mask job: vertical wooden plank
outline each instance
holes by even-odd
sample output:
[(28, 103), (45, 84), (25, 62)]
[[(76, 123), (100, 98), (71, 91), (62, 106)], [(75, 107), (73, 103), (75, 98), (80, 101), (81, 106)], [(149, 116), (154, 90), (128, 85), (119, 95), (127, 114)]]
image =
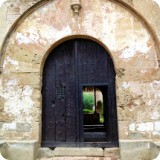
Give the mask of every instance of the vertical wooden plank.
[[(42, 122), (43, 137), (42, 140), (45, 141), (52, 141), (54, 139), (55, 141), (55, 113), (54, 115), (55, 110), (54, 101), (55, 97), (52, 91), (56, 90), (55, 89), (55, 79), (54, 81), (55, 76), (55, 67), (54, 62), (52, 66), (51, 64), (54, 60), (54, 55), (52, 54), (50, 54), (48, 59), (47, 59), (46, 63), (44, 67), (43, 78), (43, 85), (42, 89), (43, 101), (42, 111), (43, 115), (42, 120), (43, 124)], [(50, 70), (53, 70), (54, 72), (50, 72)], [(52, 117), (54, 118), (49, 118)]]
[[(65, 61), (69, 54), (70, 53), (72, 52), (72, 47), (70, 42), (67, 42), (60, 46), (58, 55), (56, 56), (60, 58), (59, 59), (56, 63), (57, 67), (56, 74), (56, 110), (55, 114), (56, 118), (56, 141), (61, 142), (66, 142), (66, 128), (68, 124), (66, 122), (67, 117), (66, 112), (66, 106), (67, 108), (66, 101), (67, 103), (66, 97), (67, 91), (69, 86), (67, 82), (66, 69)], [(64, 94), (63, 92), (64, 89)]]
[(78, 105), (79, 111), (78, 109), (79, 118), (78, 116), (79, 124), (78, 122), (79, 132), (79, 141), (84, 141), (84, 137), (83, 124), (83, 105), (82, 100), (83, 88), (82, 84), (86, 83), (88, 81), (88, 77), (87, 72), (88, 71), (87, 64), (87, 55), (86, 50), (87, 50), (85, 42), (87, 41), (84, 41), (84, 42), (80, 39), (78, 39), (77, 42), (77, 52), (78, 50), (77, 57), (77, 65), (78, 83), (77, 90), (78, 88)]
[(65, 61), (66, 59), (66, 81), (67, 87), (66, 104), (66, 141), (69, 142), (75, 142), (77, 141), (76, 137), (77, 133), (76, 126), (76, 116), (77, 118), (76, 107), (77, 107), (76, 104), (76, 67), (75, 58), (74, 45), (74, 41), (72, 40), (70, 40), (70, 47), (71, 52), (68, 52)]

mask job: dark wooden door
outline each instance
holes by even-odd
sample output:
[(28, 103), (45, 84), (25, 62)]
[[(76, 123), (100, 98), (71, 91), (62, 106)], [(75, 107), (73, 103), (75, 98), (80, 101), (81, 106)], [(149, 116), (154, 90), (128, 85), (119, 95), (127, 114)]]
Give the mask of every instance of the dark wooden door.
[[(50, 54), (47, 59), (44, 67), (43, 78), (42, 94), (43, 98), (42, 119), (42, 146), (54, 147), (59, 146), (76, 146), (80, 144), (84, 144), (83, 117), (82, 94), (83, 86), (87, 85), (92, 86), (99, 85), (106, 97), (105, 98), (107, 111), (105, 116), (106, 140), (107, 142), (117, 141), (118, 137), (117, 130), (116, 97), (115, 96), (115, 73), (113, 64), (112, 60), (109, 55), (104, 48), (100, 45), (90, 40), (80, 39), (74, 39), (65, 42), (56, 47)], [(103, 88), (104, 84), (108, 86)]]

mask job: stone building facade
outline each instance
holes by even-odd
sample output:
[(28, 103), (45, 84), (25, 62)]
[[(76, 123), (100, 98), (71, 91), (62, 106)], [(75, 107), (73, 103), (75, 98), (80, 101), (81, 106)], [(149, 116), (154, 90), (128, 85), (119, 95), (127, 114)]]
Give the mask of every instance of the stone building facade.
[[(154, 0), (81, 0), (81, 9), (76, 17), (71, 7), (71, 0), (5, 0), (0, 3), (0, 67), (1, 71), (0, 76), (0, 135), (1, 150), (9, 159), (14, 160), (18, 157), (25, 160), (35, 159), (41, 154), (42, 156), (50, 154), (54, 154), (60, 156), (58, 149), (54, 151), (46, 149), (47, 154), (41, 147), (42, 115), (42, 98), (41, 91), (43, 75), (43, 68), (46, 59), (50, 52), (59, 44), (69, 39), (78, 38), (90, 39), (102, 45), (109, 53), (114, 63), (116, 74), (116, 93), (118, 121), (119, 148), (121, 159), (128, 160), (150, 160), (156, 157), (160, 151), (159, 147), (160, 141), (160, 70), (159, 66), (160, 60), (160, 4)], [(117, 156), (117, 149), (104, 149), (98, 148), (95, 152), (94, 148), (90, 148), (92, 155), (89, 157), (94, 157), (93, 153), (97, 152), (99, 157), (107, 157)], [(84, 157), (88, 151), (84, 149)], [(74, 156), (73, 153), (67, 156)]]

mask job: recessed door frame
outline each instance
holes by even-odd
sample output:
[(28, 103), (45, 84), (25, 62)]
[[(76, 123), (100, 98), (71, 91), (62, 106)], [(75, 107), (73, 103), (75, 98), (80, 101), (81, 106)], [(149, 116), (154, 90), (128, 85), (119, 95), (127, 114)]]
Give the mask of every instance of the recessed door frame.
[[(94, 146), (105, 147), (118, 146), (118, 130), (116, 130), (117, 134), (117, 138), (116, 141), (109, 142), (109, 141), (99, 143), (95, 143), (85, 142), (83, 141), (83, 137), (81, 135), (83, 131), (82, 129), (81, 129), (83, 125), (82, 124), (82, 119), (83, 117), (81, 111), (82, 113), (82, 106), (81, 109), (77, 108), (77, 114), (79, 121), (77, 124), (78, 124), (77, 126), (79, 129), (79, 136), (77, 135), (79, 138), (79, 142), (74, 143), (70, 142), (68, 142), (64, 144), (63, 143), (62, 146), (66, 146), (70, 145), (68, 146)], [(96, 83), (98, 84), (94, 83), (95, 86), (99, 86), (102, 85), (100, 86), (107, 85), (109, 88), (109, 83), (104, 83), (106, 84), (102, 83), (103, 84)], [(77, 42), (75, 42), (76, 52), (78, 51), (77, 46)], [(88, 84), (81, 84), (81, 88), (82, 90), (82, 86), (86, 85), (90, 85)], [(80, 97), (81, 99), (81, 96), (77, 97), (79, 95), (76, 95), (78, 101), (79, 99)], [(114, 84), (115, 82), (115, 76), (114, 78)], [(77, 56), (77, 53), (74, 55)], [(75, 85), (78, 87), (78, 84)], [(58, 146), (61, 146), (61, 145), (59, 145), (59, 142), (58, 145)], [(47, 145), (43, 144), (45, 145), (43, 146), (47, 146)], [(103, 46), (100, 47), (104, 48)], [(94, 84), (89, 84), (92, 85)], [(116, 106), (115, 109), (116, 111)], [(55, 144), (56, 146), (56, 141)], [(50, 146), (49, 144), (48, 147), (49, 146)], [(114, 65), (113, 66), (114, 68)]]

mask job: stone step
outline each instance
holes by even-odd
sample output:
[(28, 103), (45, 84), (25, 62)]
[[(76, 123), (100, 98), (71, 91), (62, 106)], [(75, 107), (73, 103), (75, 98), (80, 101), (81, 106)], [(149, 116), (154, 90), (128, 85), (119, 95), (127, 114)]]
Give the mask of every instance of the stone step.
[(115, 157), (55, 157), (53, 158), (41, 158), (36, 160), (121, 160), (119, 158)]
[[(90, 157), (91, 159), (100, 158), (96, 160), (107, 160), (107, 158), (109, 158), (113, 160), (115, 159), (116, 160), (114, 157), (119, 158), (120, 156), (119, 148), (104, 148), (106, 149), (98, 148), (78, 148), (62, 147), (58, 147), (53, 150), (52, 150), (49, 148), (41, 148), (39, 151), (39, 158), (52, 158), (52, 157), (57, 160), (58, 158), (58, 160), (63, 157), (66, 160), (66, 156), (67, 158), (69, 157), (76, 160), (78, 159), (82, 160), (80, 159), (89, 160), (86, 158)], [(67, 160), (69, 160), (68, 158)]]

